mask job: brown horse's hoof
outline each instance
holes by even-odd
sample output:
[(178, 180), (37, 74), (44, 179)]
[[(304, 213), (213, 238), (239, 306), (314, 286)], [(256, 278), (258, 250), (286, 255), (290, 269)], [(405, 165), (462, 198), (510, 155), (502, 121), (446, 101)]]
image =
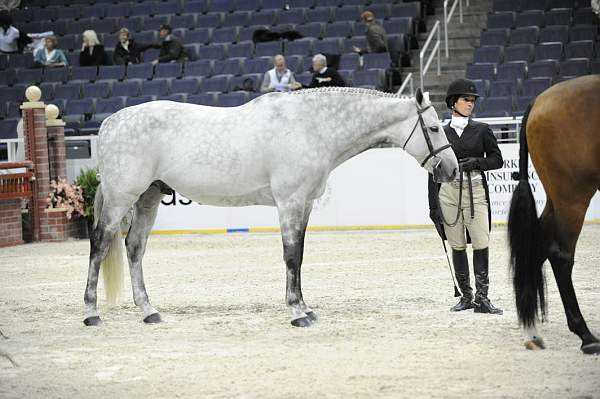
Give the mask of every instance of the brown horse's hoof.
[(162, 321), (162, 319), (159, 313), (154, 313), (143, 319), (144, 323), (149, 324), (154, 324), (161, 323)]
[(87, 318), (83, 320), (84, 325), (89, 326), (101, 326), (103, 323), (99, 316), (93, 316)]
[(584, 354), (591, 354), (600, 355), (600, 342), (589, 343), (591, 344), (581, 345), (581, 349)]
[(541, 350), (545, 349), (545, 345), (543, 340), (542, 338), (538, 338), (536, 337), (535, 339), (529, 340), (524, 343), (526, 349), (529, 350)]

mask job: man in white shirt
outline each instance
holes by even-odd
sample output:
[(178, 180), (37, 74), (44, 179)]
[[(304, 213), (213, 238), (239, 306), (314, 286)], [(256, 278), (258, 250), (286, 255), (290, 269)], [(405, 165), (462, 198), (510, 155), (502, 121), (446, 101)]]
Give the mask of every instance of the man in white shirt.
[(261, 86), (260, 91), (264, 93), (266, 92), (277, 91), (284, 92), (301, 88), (301, 84), (296, 81), (292, 72), (286, 68), (285, 59), (282, 55), (276, 55), (274, 58), (274, 68), (266, 72), (265, 72)]

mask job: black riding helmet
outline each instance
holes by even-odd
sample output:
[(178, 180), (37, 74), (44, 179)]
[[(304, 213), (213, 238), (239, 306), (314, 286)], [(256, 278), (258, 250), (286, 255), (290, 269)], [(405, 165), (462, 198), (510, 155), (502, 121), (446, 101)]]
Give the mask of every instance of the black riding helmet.
[(479, 97), (476, 86), (471, 80), (459, 78), (453, 81), (448, 87), (446, 96), (445, 101), (449, 109), (453, 109), (454, 104), (460, 96), (473, 96), (477, 99)]

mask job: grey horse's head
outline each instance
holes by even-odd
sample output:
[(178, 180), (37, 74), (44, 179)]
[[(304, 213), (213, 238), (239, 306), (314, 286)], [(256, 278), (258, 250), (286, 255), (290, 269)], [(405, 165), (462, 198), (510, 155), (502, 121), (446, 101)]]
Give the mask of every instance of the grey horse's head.
[(438, 182), (447, 182), (454, 179), (458, 170), (458, 162), (445, 134), (436, 112), (429, 100), (427, 92), (425, 94), (418, 88), (414, 97), (414, 109), (409, 110), (409, 115), (407, 119), (410, 123), (410, 130), (401, 146), (421, 164), (428, 172), (433, 174), (434, 180)]

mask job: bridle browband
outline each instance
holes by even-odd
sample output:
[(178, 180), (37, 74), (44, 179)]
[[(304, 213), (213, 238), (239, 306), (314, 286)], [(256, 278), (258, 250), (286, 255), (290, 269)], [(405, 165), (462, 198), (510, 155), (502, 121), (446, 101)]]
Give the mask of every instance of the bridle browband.
[(446, 149), (451, 147), (451, 145), (447, 144), (439, 148), (434, 149), (429, 133), (429, 128), (425, 124), (422, 115), (425, 111), (432, 107), (430, 104), (428, 107), (422, 108), (417, 107), (418, 119), (413, 128), (408, 138), (402, 147), (404, 151), (408, 143), (411, 139), (416, 130), (417, 126), (420, 125), (422, 131), (428, 148), (429, 152), (428, 156), (420, 163), (422, 168), (430, 159), (434, 157), (439, 153)]

